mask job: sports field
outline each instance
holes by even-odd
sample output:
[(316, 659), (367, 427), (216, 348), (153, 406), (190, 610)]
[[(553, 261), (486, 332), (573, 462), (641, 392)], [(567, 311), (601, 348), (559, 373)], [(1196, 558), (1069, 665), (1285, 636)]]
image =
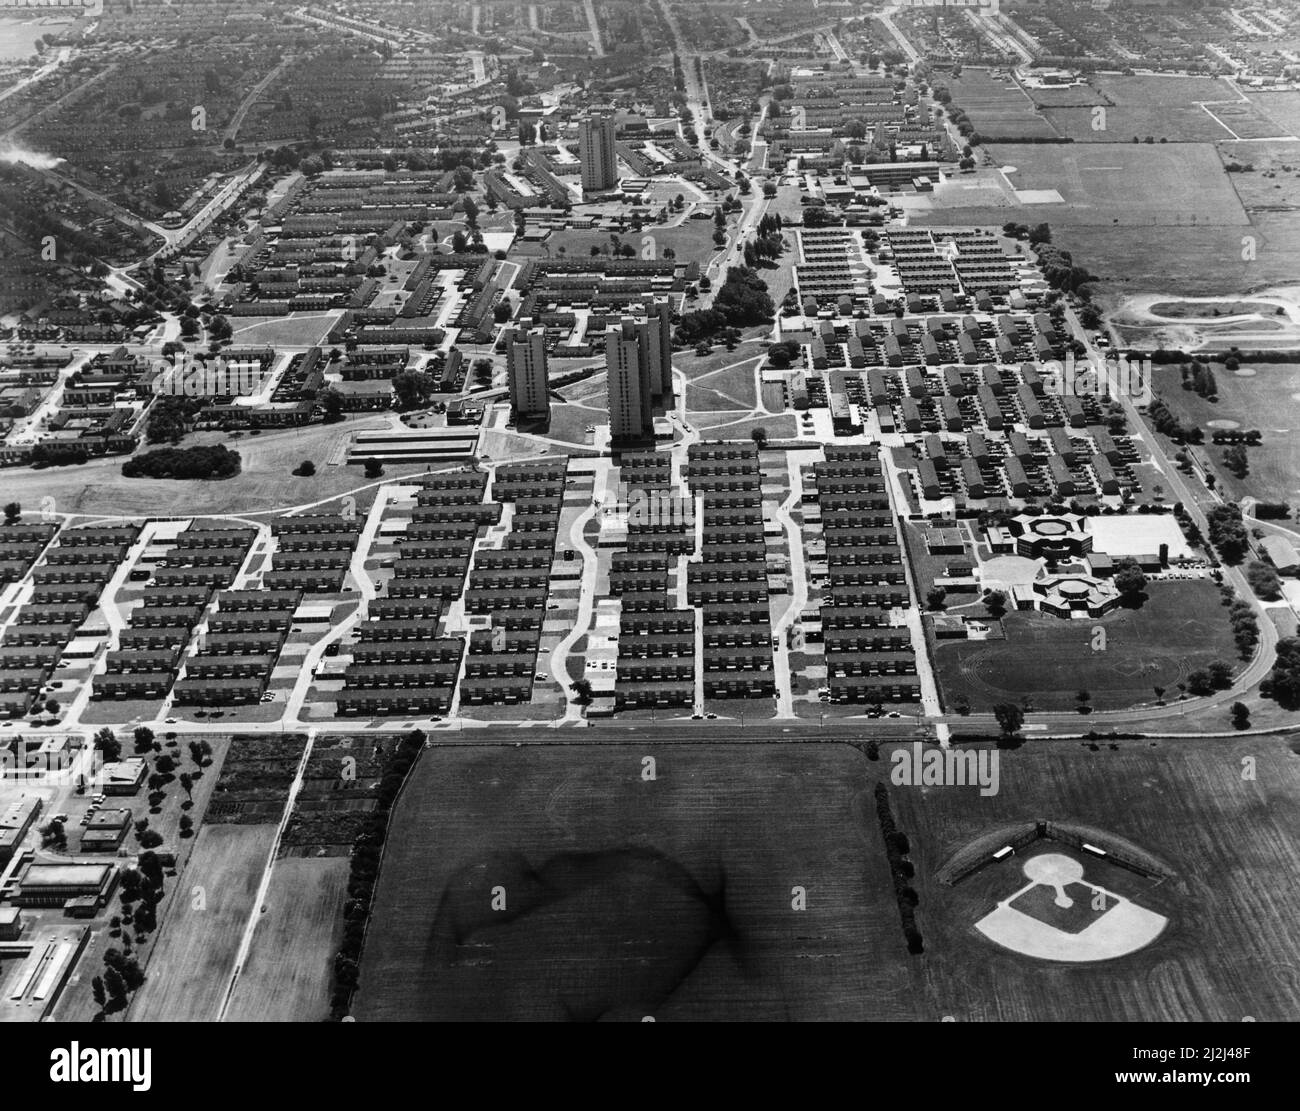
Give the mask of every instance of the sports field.
[[(1292, 928), (1300, 898), (1292, 879), (1300, 865), (1300, 833), (1289, 819), (1300, 784), (1300, 764), (1284, 739), (1118, 743), (1118, 748), (1039, 742), (1000, 754), (998, 793), (982, 796), (978, 787), (888, 786), (896, 825), (909, 838), (924, 953), (906, 954), (872, 795), (895, 767), (888, 745), (874, 762), (853, 747), (820, 744), (535, 746), (513, 751), (507, 764), (497, 746), (426, 751), (395, 815), (362, 968), (357, 1020), (542, 1019), (557, 1021), (735, 1019), (1028, 1020), (1287, 1019), (1300, 1009), (1300, 938)], [(1056, 908), (1051, 891), (1026, 891), (1025, 861), (1045, 849), (1079, 861), (1080, 853), (1046, 844), (949, 886), (935, 875), (959, 850), (1041, 818), (1130, 843), (1169, 867), (1170, 877), (1155, 882), (1108, 863), (1083, 858), (1081, 881), (1065, 876), (1077, 906)], [(1114, 959), (1028, 956), (975, 928), (1007, 899), (1059, 948), (1076, 936), (1095, 954), (1116, 950)], [(1146, 940), (1111, 913), (1129, 903), (1153, 932)], [(657, 759), (655, 782), (640, 779), (645, 756)], [(793, 889), (802, 887), (807, 910), (792, 910)], [(1254, 778), (1242, 778), (1247, 755), (1254, 758)], [(1088, 884), (1104, 888), (1106, 900), (1094, 901)]]
[[(999, 793), (986, 797), (962, 788), (890, 788), (898, 826), (909, 835), (917, 869), (918, 921), (926, 940), (924, 988), (916, 1006), (924, 1016), (968, 1021), (1243, 1021), (1289, 1021), (1300, 1011), (1300, 936), (1291, 926), (1300, 910), (1300, 891), (1290, 879), (1300, 867), (1300, 828), (1292, 819), (1300, 786), (1300, 761), (1285, 738), (1244, 738), (1232, 740), (1118, 743), (1118, 751), (1038, 742), (1001, 754)], [(1127, 956), (1081, 963), (1022, 956), (978, 933), (974, 925), (1026, 884), (1025, 859), (1049, 846), (1047, 842), (948, 886), (935, 873), (951, 856), (992, 831), (1040, 819), (1086, 826), (1125, 839), (1171, 866), (1174, 875), (1160, 882), (1071, 851), (1084, 868), (1084, 879), (1168, 920), (1154, 940)], [(1076, 935), (1106, 916), (1090, 896), (1064, 914), (1039, 897), (1014, 905), (1059, 931)]]
[(999, 163), (1016, 169), (1007, 175), (1017, 190), (1058, 190), (1065, 204), (1032, 205), (1024, 211), (1054, 224), (1178, 225), (1182, 224), (1243, 225), (1249, 222), (1213, 147), (1205, 144), (1130, 144), (1082, 145), (995, 144), (988, 148)]
[[(1071, 621), (1031, 611), (1012, 611), (1003, 618), (1006, 640), (944, 642), (936, 644), (935, 665), (945, 706), (964, 694), (975, 711), (987, 711), (998, 702), (1030, 697), (1035, 710), (1073, 710), (1078, 690), (1089, 690), (1095, 709), (1118, 709), (1155, 700), (1153, 687), (1160, 684), (1176, 697), (1175, 684), (1192, 671), (1217, 660), (1237, 664), (1231, 631), (1212, 583), (1182, 581), (1149, 584), (1147, 601), (1137, 610), (1121, 608), (1103, 618)], [(1097, 626), (1106, 629), (1105, 650), (1092, 650), (1093, 631)]]
[(285, 857), (276, 861), (267, 895), (267, 911), (259, 920), (247, 962), (241, 973), (227, 1013), (228, 1020), (259, 1022), (286, 1021), (309, 1022), (322, 1020), (328, 1016), (331, 967), (342, 933), (341, 909), (346, 897), (350, 861), (345, 857)]
[[(819, 745), (734, 747), (649, 742), (632, 746), (443, 748), (424, 752), (395, 812), (365, 950), (355, 1014), (359, 1021), (501, 1019), (552, 1020), (877, 1019), (914, 1017), (912, 976), (870, 792), (870, 761), (850, 746)], [(645, 757), (655, 758), (655, 781), (642, 779)], [(791, 909), (799, 887), (806, 894), (806, 910)]]
[(179, 878), (180, 891), (160, 924), (159, 939), (146, 968), (147, 980), (134, 999), (128, 1017), (133, 1021), (215, 1021), (227, 990), (241, 940), (276, 831), (275, 825), (202, 825), (191, 860)]
[[(1142, 142), (1149, 136), (1157, 143), (1204, 143), (1233, 138), (1232, 132), (1209, 111), (1196, 104), (1154, 105), (1139, 104), (1106, 106), (1103, 114), (1093, 107), (1065, 107), (1044, 109), (1044, 115), (1058, 133), (1079, 143), (1132, 144), (1135, 135)], [(1235, 109), (1240, 113), (1249, 105)]]

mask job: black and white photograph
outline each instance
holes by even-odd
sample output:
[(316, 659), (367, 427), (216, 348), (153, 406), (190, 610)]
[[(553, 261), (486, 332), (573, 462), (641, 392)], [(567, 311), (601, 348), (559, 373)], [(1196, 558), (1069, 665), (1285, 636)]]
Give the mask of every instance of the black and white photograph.
[(401, 1025), (487, 1023), (867, 1023), (882, 1049), (925, 1037), (994, 1054), (1024, 1027), (1029, 1059), (1074, 1043), (1082, 1090), (1250, 1085), (1265, 1025), (1300, 1020), (1300, 0), (0, 0), (0, 1024), (42, 1048), (21, 1055), (32, 1084), (98, 1083), (175, 1098), (196, 1080), (151, 1075), (207, 1023), (222, 1055), (266, 1052), (292, 1024), (297, 1054), (395, 1053)]

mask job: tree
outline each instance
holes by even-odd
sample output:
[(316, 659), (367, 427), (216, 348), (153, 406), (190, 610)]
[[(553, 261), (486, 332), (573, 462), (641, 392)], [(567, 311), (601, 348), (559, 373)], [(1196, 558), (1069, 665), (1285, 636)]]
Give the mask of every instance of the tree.
[(1186, 685), (1189, 693), (1199, 696), (1208, 695), (1213, 689), (1212, 679), (1208, 671), (1204, 669), (1195, 669), (1188, 675)]
[(317, 394), (317, 402), (322, 406), (324, 423), (336, 423), (344, 419), (344, 399), (342, 393), (336, 387), (327, 386)]
[(135, 958), (126, 958), (120, 971), (126, 988), (129, 992), (135, 992), (145, 981), (144, 974)]
[(181, 838), (186, 838), (191, 837), (194, 823), (192, 817), (188, 814), (182, 814), (179, 820), (179, 830)]
[(927, 590), (926, 599), (927, 608), (935, 610), (940, 609), (943, 607), (946, 596), (946, 588), (935, 586)]
[(768, 434), (765, 428), (761, 427), (755, 427), (751, 433), (751, 437), (757, 446), (761, 449), (766, 446), (768, 439)]
[(97, 975), (92, 978), (92, 996), (96, 1004), (102, 1012), (106, 1002), (106, 995), (105, 986), (102, 977)]
[(5, 504), (3, 509), (6, 525), (13, 525), (19, 522), (21, 518), (22, 509), (20, 503), (15, 500)]
[(150, 849), (160, 846), (163, 842), (164, 838), (156, 830), (148, 829), (138, 836), (139, 843), (143, 848)]
[(585, 705), (590, 703), (592, 699), (592, 685), (590, 681), (584, 677), (580, 677), (572, 682), (571, 687), (574, 693), (576, 700), (579, 704)]
[(380, 478), (384, 473), (384, 468), (382, 463), (378, 459), (370, 458), (364, 462), (364, 475), (368, 478)]
[(105, 970), (103, 979), (108, 999), (103, 1009), (105, 1014), (110, 1014), (125, 1010), (127, 1003), (127, 990), (125, 981), (121, 973), (115, 968), (109, 967)]
[(174, 771), (175, 767), (175, 760), (169, 754), (163, 753), (158, 756), (155, 762), (156, 771), (164, 775), (168, 775)]
[(192, 798), (192, 791), (194, 780), (192, 775), (187, 772), (182, 772), (177, 779), (181, 787), (185, 792), (188, 798)]
[(1014, 703), (999, 703), (992, 709), (1004, 737), (1011, 738), (1018, 734), (1024, 722), (1024, 711), (1021, 706)]
[(1249, 727), (1250, 721), (1250, 712), (1248, 707), (1240, 701), (1235, 701), (1230, 708), (1233, 727), (1239, 730), (1243, 730)]
[(1157, 684), (1153, 689), (1157, 702), (1162, 702), (1166, 688)]
[(994, 618), (999, 618), (1005, 613), (1007, 597), (1003, 591), (997, 590), (992, 590), (984, 597), (984, 604), (990, 616)]
[(1206, 668), (1213, 688), (1220, 690), (1231, 688), (1233, 670), (1231, 665), (1225, 661), (1217, 660), (1210, 663)]
[(63, 821), (53, 820), (39, 828), (42, 840), (42, 846), (50, 845), (57, 849), (64, 849), (67, 845), (67, 838)]
[(1075, 696), (1078, 712), (1085, 714), (1091, 711), (1091, 693), (1085, 689), (1080, 689)]
[(120, 757), (122, 744), (110, 727), (104, 727), (94, 735), (94, 746), (102, 755), (103, 760), (108, 763), (117, 761)]
[(149, 727), (142, 725), (136, 727), (133, 731), (134, 751), (138, 756), (151, 751), (155, 742), (155, 734)]
[(311, 477), (317, 472), (313, 461), (309, 460), (303, 460), (294, 468), (292, 472), (295, 476), (304, 477)]
[(1113, 578), (1115, 585), (1123, 597), (1130, 600), (1136, 599), (1144, 591), (1148, 580), (1134, 559), (1125, 559), (1118, 562)]
[(434, 390), (436, 383), (432, 376), (426, 372), (411, 370), (404, 370), (393, 377), (392, 384), (398, 408), (404, 410), (418, 408), (426, 404)]

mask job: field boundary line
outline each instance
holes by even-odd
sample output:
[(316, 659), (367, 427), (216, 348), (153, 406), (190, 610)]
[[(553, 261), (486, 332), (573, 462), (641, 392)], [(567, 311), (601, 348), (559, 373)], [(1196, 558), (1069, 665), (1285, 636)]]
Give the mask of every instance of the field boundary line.
[(224, 1021), (240, 975), (251, 951), (253, 938), (261, 916), (261, 910), (267, 896), (279, 849), (299, 792), (301, 788), (316, 736), (316, 730), (309, 727), (303, 754), (288, 793), (285, 806), (273, 840), (244, 933), (237, 951), (229, 982), (215, 1021), (220, 1022)]
[[(386, 821), (378, 866), (363, 929), (363, 933), (356, 960), (357, 972), (357, 981), (347, 998), (347, 1015), (352, 1018), (352, 1005), (361, 986), (360, 974), (380, 880), (383, 876), (391, 831), (396, 813), (416, 770), (429, 749), (430, 736), (425, 730), (398, 730), (398, 736), (408, 736), (417, 731), (423, 734), (425, 739), (391, 803)], [(334, 976), (331, 969), (330, 984), (332, 1001), (334, 982)], [(341, 906), (337, 914), (341, 917), (343, 912)], [(345, 887), (345, 899), (350, 898)], [(351, 872), (349, 868), (349, 885), (351, 880)]]

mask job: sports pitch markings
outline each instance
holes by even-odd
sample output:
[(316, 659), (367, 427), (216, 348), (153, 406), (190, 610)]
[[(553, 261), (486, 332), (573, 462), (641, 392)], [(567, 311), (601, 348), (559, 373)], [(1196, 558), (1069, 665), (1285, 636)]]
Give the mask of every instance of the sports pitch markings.
[(1061, 853), (1046, 853), (1027, 860), (1022, 867), (1029, 881), (974, 925), (979, 932), (1004, 948), (1035, 958), (1076, 963), (1114, 959), (1145, 947), (1160, 935), (1168, 920), (1162, 916), (1084, 879), (1084, 866), (1080, 861)]

